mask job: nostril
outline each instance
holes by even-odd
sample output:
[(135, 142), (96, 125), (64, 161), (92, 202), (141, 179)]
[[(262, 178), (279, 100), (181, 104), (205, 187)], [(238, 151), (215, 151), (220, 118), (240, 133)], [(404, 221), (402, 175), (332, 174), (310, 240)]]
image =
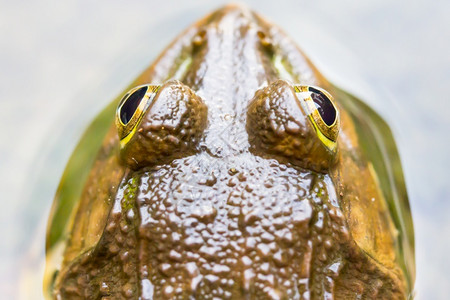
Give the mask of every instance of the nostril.
[(148, 87), (146, 86), (137, 90), (133, 93), (127, 98), (124, 99), (124, 102), (120, 108), (120, 114), (119, 112), (121, 122), (125, 125), (129, 122), (139, 106), (147, 91)]

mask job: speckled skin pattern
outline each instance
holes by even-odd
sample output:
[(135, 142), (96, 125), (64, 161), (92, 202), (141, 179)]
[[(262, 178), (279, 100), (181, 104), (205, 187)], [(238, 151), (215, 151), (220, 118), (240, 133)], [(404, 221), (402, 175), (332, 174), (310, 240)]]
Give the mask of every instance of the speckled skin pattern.
[[(374, 178), (360, 153), (351, 120), (342, 111), (342, 126), (337, 152), (329, 152), (321, 143), (299, 104), (289, 81), (329, 88), (328, 84), (290, 40), (280, 31), (249, 10), (236, 6), (228, 6), (210, 15), (183, 33), (135, 83), (166, 83), (159, 91), (130, 142), (120, 152), (114, 127), (108, 134), (80, 201), (61, 270), (56, 279), (54, 295), (59, 299), (392, 299), (405, 299), (404, 277), (395, 261), (390, 221), (387, 216)], [(291, 78), (286, 78), (274, 62), (275, 55), (280, 58)], [(181, 72), (180, 61), (191, 59)], [(93, 213), (100, 202), (103, 208)]]

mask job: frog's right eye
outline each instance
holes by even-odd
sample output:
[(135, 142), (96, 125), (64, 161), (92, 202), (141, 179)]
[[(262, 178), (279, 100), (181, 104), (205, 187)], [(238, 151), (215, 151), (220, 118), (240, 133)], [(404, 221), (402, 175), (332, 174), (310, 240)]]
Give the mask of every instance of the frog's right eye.
[(301, 167), (320, 172), (326, 171), (332, 164), (335, 158), (337, 149), (337, 138), (339, 130), (339, 113), (325, 91), (321, 89), (307, 86), (294, 86), (283, 80), (278, 80), (268, 86), (257, 91), (249, 105), (247, 113), (247, 130), (252, 151), (263, 156), (267, 155), (276, 158), (281, 161), (292, 163)]
[(300, 103), (308, 118), (313, 126), (320, 141), (331, 151), (336, 151), (337, 139), (340, 128), (340, 119), (339, 112), (333, 101), (333, 97), (328, 92), (323, 89), (316, 87), (304, 85), (294, 85), (294, 90)]
[(190, 88), (178, 81), (173, 80), (161, 86), (146, 85), (137, 87), (126, 94), (119, 105), (116, 114), (116, 124), (120, 141), (120, 155), (123, 162), (134, 169), (160, 162), (166, 162), (175, 158), (188, 155), (194, 151), (206, 125), (207, 108), (202, 99), (198, 96)]

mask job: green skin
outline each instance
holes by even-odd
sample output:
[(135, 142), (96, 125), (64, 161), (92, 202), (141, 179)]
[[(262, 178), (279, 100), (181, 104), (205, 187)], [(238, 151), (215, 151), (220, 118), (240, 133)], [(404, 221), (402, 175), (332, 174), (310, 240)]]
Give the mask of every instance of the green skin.
[[(48, 286), (53, 297), (60, 299), (119, 299), (128, 298), (139, 299), (376, 299), (406, 299), (408, 292), (407, 276), (399, 260), (395, 232), (396, 223), (389, 211), (372, 165), (361, 151), (354, 123), (337, 96), (335, 100), (341, 114), (341, 125), (336, 152), (327, 151), (303, 110), (289, 82), (319, 86), (336, 95), (340, 93), (326, 81), (284, 33), (249, 10), (236, 6), (228, 6), (213, 13), (186, 30), (133, 84), (164, 83), (143, 116), (133, 137), (121, 149), (115, 125), (109, 129), (68, 222), (62, 262), (56, 277), (48, 264), (47, 273), (52, 279)], [(50, 221), (48, 251), (54, 246)], [(55, 203), (53, 219), (62, 213)]]

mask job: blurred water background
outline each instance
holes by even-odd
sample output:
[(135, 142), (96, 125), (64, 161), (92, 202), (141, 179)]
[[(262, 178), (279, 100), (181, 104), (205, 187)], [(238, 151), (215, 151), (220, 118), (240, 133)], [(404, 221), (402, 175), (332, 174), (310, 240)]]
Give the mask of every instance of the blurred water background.
[[(145, 68), (149, 65), (171, 40), (190, 24), (225, 2), (219, 1), (152, 1), (20, 0), (14, 1), (0, 0), (0, 191), (4, 193), (0, 197), (0, 299), (41, 299), (41, 277), (44, 261), (45, 226), (52, 199), (64, 167), (81, 134), (92, 118), (117, 95)], [(450, 191), (447, 172), (450, 166), (449, 145), (450, 111), (450, 1), (409, 0), (336, 1), (332, 0), (293, 1), (244, 1), (252, 8), (283, 28), (306, 52), (329, 79), (362, 98), (383, 116), (391, 126), (399, 148), (410, 198), (416, 235), (416, 299), (448, 299), (447, 287), (450, 282)]]

